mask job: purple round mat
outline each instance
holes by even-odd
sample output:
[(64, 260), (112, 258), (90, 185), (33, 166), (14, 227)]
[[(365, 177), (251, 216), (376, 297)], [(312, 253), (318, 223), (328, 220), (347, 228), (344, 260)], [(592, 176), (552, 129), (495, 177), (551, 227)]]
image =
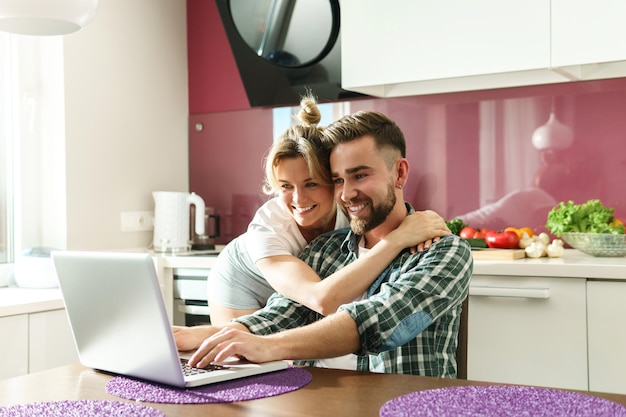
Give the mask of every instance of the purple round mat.
[(184, 404), (219, 403), (242, 401), (268, 397), (278, 395), (296, 390), (310, 383), (312, 376), (309, 372), (300, 368), (290, 367), (286, 369), (266, 374), (254, 376), (192, 388), (176, 388), (118, 376), (109, 381), (106, 386), (107, 393), (127, 399), (159, 403)]
[(106, 417), (110, 416), (165, 417), (162, 412), (153, 408), (137, 404), (123, 402), (92, 400), (81, 400), (77, 401), (66, 401), (44, 402), (17, 405), (6, 407), (0, 407), (0, 417), (83, 417), (87, 416), (100, 417)]
[(552, 389), (518, 386), (463, 386), (421, 391), (398, 397), (385, 403), (380, 410), (380, 417), (415, 417), (434, 416), (441, 417), (464, 416), (499, 417), (512, 416), (547, 417), (559, 416), (564, 417), (626, 417), (626, 407), (611, 401), (593, 396)]

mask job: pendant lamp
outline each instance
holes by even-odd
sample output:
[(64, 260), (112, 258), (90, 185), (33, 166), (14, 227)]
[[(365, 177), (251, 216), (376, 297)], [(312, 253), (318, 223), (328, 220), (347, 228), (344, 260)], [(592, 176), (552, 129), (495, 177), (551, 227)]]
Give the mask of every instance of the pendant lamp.
[(574, 139), (572, 129), (559, 121), (556, 116), (555, 111), (555, 103), (553, 97), (552, 102), (550, 115), (548, 121), (543, 125), (537, 128), (532, 135), (532, 144), (537, 150), (554, 149), (565, 149), (570, 147)]
[(0, 31), (10, 32), (15, 34), (44, 36), (49, 35), (63, 35), (78, 31), (95, 17), (98, 5), (98, 0), (0, 0)]

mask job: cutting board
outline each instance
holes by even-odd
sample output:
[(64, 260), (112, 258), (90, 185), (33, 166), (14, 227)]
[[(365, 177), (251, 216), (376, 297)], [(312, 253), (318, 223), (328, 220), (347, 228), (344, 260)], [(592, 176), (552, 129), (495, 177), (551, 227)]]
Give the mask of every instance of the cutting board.
[(524, 249), (500, 249), (487, 248), (483, 249), (472, 249), (473, 260), (508, 260), (523, 259), (526, 255)]

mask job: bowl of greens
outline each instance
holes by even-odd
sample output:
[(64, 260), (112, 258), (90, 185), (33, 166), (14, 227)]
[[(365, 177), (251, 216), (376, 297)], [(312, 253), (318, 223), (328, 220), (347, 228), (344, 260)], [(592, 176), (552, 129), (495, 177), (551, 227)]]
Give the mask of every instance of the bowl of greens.
[(624, 224), (613, 216), (613, 209), (603, 206), (599, 200), (590, 200), (583, 204), (576, 204), (572, 201), (560, 203), (549, 212), (546, 227), (555, 235), (561, 238), (570, 246), (592, 256), (605, 257), (615, 257), (626, 256), (626, 234), (624, 234)]

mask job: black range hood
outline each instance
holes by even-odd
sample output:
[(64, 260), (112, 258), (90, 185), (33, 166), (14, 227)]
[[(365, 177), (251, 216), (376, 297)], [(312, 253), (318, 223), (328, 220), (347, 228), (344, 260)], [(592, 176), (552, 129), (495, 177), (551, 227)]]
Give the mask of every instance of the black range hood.
[[(331, 45), (327, 44), (324, 52), (326, 56), (311, 60), (302, 64), (297, 61), (296, 52), (275, 50), (270, 52), (269, 58), (260, 56), (243, 38), (236, 26), (229, 0), (215, 0), (249, 101), (251, 106), (287, 106), (299, 104), (301, 96), (310, 89), (320, 102), (367, 97), (362, 94), (341, 89), (340, 53), (339, 20), (339, 0), (331, 0), (334, 15), (335, 37)], [(316, 31), (315, 22), (309, 22), (304, 29), (312, 33)], [(297, 0), (268, 0), (272, 2), (294, 4)]]

